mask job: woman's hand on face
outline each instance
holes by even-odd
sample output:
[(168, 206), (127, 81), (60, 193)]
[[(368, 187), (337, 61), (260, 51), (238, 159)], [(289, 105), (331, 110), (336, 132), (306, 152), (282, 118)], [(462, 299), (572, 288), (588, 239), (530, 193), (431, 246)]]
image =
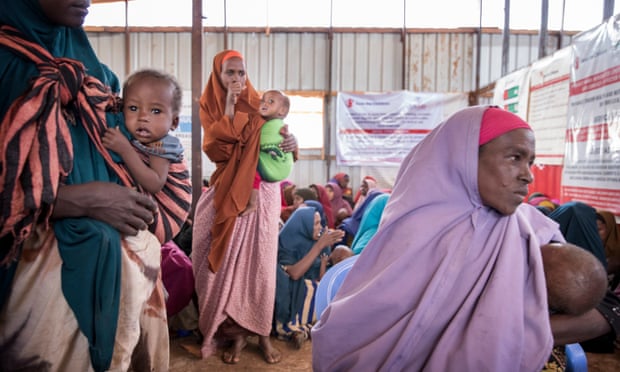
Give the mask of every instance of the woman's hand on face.
[(280, 144), (280, 148), (285, 152), (294, 152), (298, 150), (298, 146), (296, 137), (291, 133), (288, 130), (288, 125), (285, 124), (282, 128), (281, 128), (279, 133), (283, 136), (283, 140)]
[(227, 91), (227, 102), (230, 102), (236, 105), (238, 97), (240, 96), (242, 91), (245, 87), (239, 82), (233, 82), (229, 84)]
[(155, 213), (157, 213), (157, 206), (149, 197), (130, 188), (107, 182), (92, 182), (78, 185), (66, 185), (59, 188), (54, 211), (54, 218), (73, 217), (89, 217), (107, 223), (124, 235), (136, 235), (138, 231), (147, 229), (149, 224), (153, 223)]

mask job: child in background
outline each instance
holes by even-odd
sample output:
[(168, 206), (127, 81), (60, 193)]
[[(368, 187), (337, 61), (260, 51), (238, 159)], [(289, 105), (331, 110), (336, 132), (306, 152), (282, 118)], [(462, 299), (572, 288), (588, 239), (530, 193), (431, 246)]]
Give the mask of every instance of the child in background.
[(123, 112), (125, 120), (125, 125), (132, 138), (131, 143), (118, 127), (114, 128), (108, 128), (103, 138), (103, 143), (106, 148), (115, 152), (120, 156), (134, 179), (143, 189), (152, 194), (158, 193), (166, 184), (171, 163), (183, 163), (183, 148), (178, 138), (169, 134), (169, 130), (175, 130), (179, 122), (179, 115), (182, 103), (182, 91), (176, 79), (170, 75), (156, 70), (145, 69), (133, 73), (125, 82), (123, 88)]
[[(268, 90), (262, 96), (259, 108), (260, 114), (266, 121), (261, 128), (260, 141), (260, 148), (258, 164), (258, 173), (254, 183), (255, 187), (259, 184), (258, 177), (264, 181), (273, 182), (279, 182), (287, 178), (291, 171), (294, 161), (292, 153), (282, 151), (279, 146), (283, 139), (280, 131), (284, 124), (283, 120), (289, 112), (290, 106), (290, 99), (280, 91), (276, 90)], [(248, 206), (242, 215), (244, 215), (255, 209), (257, 193), (257, 189), (253, 188)]]

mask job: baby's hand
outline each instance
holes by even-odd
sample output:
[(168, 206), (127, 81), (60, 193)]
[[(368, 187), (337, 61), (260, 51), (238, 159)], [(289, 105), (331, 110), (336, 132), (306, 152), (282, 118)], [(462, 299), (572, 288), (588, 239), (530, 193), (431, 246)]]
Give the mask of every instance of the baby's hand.
[(102, 139), (103, 144), (106, 148), (111, 150), (121, 155), (127, 151), (133, 151), (130, 143), (126, 137), (121, 133), (119, 127), (113, 128), (108, 128), (105, 133)]
[(330, 257), (331, 256), (326, 253), (322, 253), (320, 256), (321, 261), (321, 265), (323, 265), (327, 266), (328, 262), (329, 264)]

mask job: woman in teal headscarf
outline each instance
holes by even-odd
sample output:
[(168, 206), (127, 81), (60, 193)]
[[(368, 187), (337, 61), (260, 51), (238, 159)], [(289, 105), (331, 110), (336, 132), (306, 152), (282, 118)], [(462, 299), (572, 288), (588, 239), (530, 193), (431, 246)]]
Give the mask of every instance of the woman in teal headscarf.
[[(159, 265), (161, 241), (173, 237), (185, 215), (172, 215), (152, 202), (149, 197), (131, 189), (132, 180), (103, 147), (100, 137), (106, 127), (120, 125), (122, 117), (106, 111), (113, 105), (113, 93), (119, 90), (118, 79), (97, 58), (81, 26), (91, 1), (61, 0), (0, 0), (0, 216), (0, 370), (44, 369), (86, 371), (138, 369), (168, 370), (168, 336)], [(182, 209), (188, 194), (173, 201)], [(140, 358), (131, 358), (139, 352)]]
[(351, 249), (355, 255), (360, 254), (377, 231), (382, 214), (390, 195), (385, 193), (375, 197), (368, 206), (363, 216), (357, 233), (351, 245)]

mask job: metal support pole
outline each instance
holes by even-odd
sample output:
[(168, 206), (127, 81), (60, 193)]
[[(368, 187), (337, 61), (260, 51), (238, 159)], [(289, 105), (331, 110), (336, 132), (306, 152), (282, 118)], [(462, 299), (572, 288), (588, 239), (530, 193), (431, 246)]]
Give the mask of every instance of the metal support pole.
[(541, 15), (541, 22), (539, 38), (539, 42), (538, 57), (539, 59), (544, 57), (548, 54), (547, 51), (548, 27), (548, 16), (549, 0), (542, 0)]
[(331, 170), (331, 129), (332, 125), (330, 112), (331, 110), (333, 76), (333, 50), (334, 46), (333, 39), (333, 0), (330, 0), (330, 23), (328, 35), (328, 57), (327, 66), (328, 70), (327, 74), (328, 78), (327, 85), (327, 90), (325, 94), (324, 105), (324, 118), (325, 122), (324, 131), (325, 146), (326, 152), (325, 156), (326, 168), (326, 179), (329, 179)]
[(481, 71), (481, 54), (482, 40), (481, 42), (482, 34), (482, 18), (483, 0), (478, 1), (480, 5), (479, 16), (479, 24), (477, 32), (476, 49), (476, 55), (475, 78), (475, 88), (474, 95), (470, 95), (469, 102), (470, 105), (478, 105), (479, 103), (480, 77)]
[(504, 15), (503, 39), (502, 42), (502, 63), (501, 70), (502, 76), (508, 75), (509, 44), (510, 44), (509, 40), (510, 34), (510, 0), (505, 0)]
[(196, 205), (202, 189), (202, 148), (201, 144), (202, 136), (200, 119), (199, 114), (199, 105), (203, 84), (203, 53), (202, 0), (192, 0), (192, 7), (191, 56), (191, 80), (192, 108), (191, 117), (192, 127), (191, 132), (192, 136), (191, 145), (192, 160), (191, 169), (192, 197), (192, 211)]
[(128, 15), (128, 0), (125, 0), (125, 27), (124, 31), (125, 45), (125, 77), (129, 76), (131, 68), (131, 39), (129, 28)]
[(612, 16), (613, 16), (613, 10), (615, 5), (615, 1), (613, 0), (604, 0), (603, 17), (603, 22), (604, 22)]

